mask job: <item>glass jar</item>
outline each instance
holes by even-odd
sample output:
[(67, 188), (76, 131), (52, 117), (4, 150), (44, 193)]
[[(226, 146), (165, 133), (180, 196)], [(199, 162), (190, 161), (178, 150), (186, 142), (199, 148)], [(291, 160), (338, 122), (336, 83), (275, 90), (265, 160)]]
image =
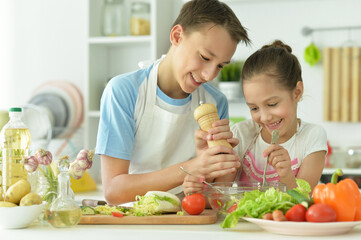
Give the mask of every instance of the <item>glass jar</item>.
[(352, 147), (347, 150), (347, 153), (348, 155), (346, 159), (346, 167), (349, 168), (360, 168), (361, 166), (361, 146), (355, 146), (357, 147)]
[(76, 202), (73, 198), (72, 193), (70, 186), (70, 177), (68, 173), (68, 163), (64, 166), (60, 165), (59, 167), (60, 173), (58, 176), (58, 196), (53, 202), (52, 200), (50, 208), (46, 211), (46, 218), (49, 223), (53, 226), (59, 228), (73, 227), (78, 224), (82, 216), (82, 213), (80, 208)]
[(141, 2), (133, 2), (131, 6), (131, 14), (130, 27), (130, 31), (131, 35), (150, 35), (150, 5), (149, 3)]
[(103, 8), (102, 17), (102, 34), (105, 36), (118, 36), (125, 35), (125, 25), (124, 23), (126, 18), (125, 17), (124, 3), (123, 0), (105, 0)]

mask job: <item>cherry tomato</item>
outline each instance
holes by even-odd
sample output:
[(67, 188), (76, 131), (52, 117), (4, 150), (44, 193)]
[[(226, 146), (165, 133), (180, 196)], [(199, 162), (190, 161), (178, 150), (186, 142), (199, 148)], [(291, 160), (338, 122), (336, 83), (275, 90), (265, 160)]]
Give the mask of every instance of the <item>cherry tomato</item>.
[(183, 198), (182, 202), (182, 206), (183, 208), (188, 214), (193, 215), (197, 215), (201, 214), (204, 210), (206, 205), (206, 201), (203, 195), (199, 193), (194, 193)]
[(306, 213), (306, 221), (311, 222), (332, 222), (336, 221), (336, 213), (334, 209), (328, 205), (323, 203), (316, 203), (318, 204), (314, 204), (310, 207), (308, 209)]
[(230, 207), (229, 208), (227, 211), (229, 213), (230, 213), (236, 210), (237, 208), (237, 204), (235, 204)]
[(114, 217), (122, 217), (125, 215), (123, 213), (119, 212), (111, 212)]
[(301, 204), (296, 204), (298, 205), (295, 205), (286, 212), (285, 216), (288, 220), (289, 221), (295, 221), (297, 222), (306, 221), (306, 217), (305, 217), (307, 209)]

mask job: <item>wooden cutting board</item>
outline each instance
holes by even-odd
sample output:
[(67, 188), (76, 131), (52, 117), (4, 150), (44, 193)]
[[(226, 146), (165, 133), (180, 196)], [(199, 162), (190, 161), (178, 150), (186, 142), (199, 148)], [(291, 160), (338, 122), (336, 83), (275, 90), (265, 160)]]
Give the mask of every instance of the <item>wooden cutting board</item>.
[(215, 211), (206, 209), (202, 214), (198, 215), (189, 215), (185, 213), (183, 216), (178, 215), (174, 214), (165, 214), (157, 216), (147, 216), (141, 217), (133, 216), (115, 217), (111, 215), (84, 215), (79, 223), (85, 225), (135, 225), (139, 224), (154, 225), (158, 225), (163, 224), (168, 225), (172, 225), (179, 224), (177, 225), (198, 224), (214, 224), (217, 220), (217, 214)]

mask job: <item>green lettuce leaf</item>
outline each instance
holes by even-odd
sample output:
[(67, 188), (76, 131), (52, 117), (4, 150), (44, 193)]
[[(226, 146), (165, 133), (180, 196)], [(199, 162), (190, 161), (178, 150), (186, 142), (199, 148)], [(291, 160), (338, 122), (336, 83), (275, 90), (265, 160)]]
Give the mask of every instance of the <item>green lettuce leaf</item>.
[(278, 209), (285, 213), (290, 208), (297, 203), (291, 196), (274, 188), (269, 188), (266, 192), (262, 192), (258, 190), (254, 190), (249, 192), (245, 192), (243, 197), (240, 201), (236, 210), (226, 216), (224, 220), (221, 225), (222, 228), (231, 228), (235, 226), (238, 222), (240, 218), (246, 216), (256, 218), (261, 218), (265, 213), (272, 212)]

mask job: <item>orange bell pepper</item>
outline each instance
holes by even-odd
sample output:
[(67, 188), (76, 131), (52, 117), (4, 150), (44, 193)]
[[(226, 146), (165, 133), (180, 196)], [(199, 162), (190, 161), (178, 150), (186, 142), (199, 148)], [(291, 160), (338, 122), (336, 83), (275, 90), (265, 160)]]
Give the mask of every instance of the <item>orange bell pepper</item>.
[(332, 176), (331, 183), (324, 184), (320, 184), (315, 187), (313, 191), (313, 199), (315, 203), (323, 203), (327, 204), (333, 208), (336, 212), (337, 216), (337, 221), (361, 221), (361, 194), (357, 185), (352, 179), (345, 179), (337, 183), (337, 178), (343, 175), (342, 169), (337, 169)]

